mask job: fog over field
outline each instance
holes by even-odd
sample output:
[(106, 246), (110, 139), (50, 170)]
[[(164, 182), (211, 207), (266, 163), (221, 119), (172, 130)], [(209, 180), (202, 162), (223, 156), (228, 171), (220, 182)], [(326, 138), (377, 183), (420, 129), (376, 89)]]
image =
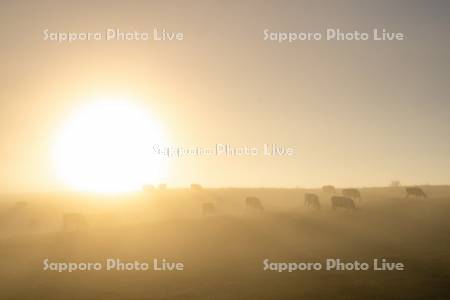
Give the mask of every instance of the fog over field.
[(0, 0), (0, 300), (116, 300), (226, 300), (450, 300), (450, 23), (450, 0), (252, 0), (238, 1), (216, 0)]
[[(423, 186), (428, 198), (406, 197), (404, 187), (366, 188), (360, 189), (363, 200), (356, 203), (357, 210), (331, 208), (330, 195), (319, 189), (164, 189), (119, 196), (108, 196), (69, 194), (2, 196), (1, 206), (0, 249), (1, 260), (0, 279), (3, 284), (0, 293), (2, 299), (226, 299), (435, 299), (446, 299), (450, 296), (448, 288), (450, 277), (450, 218), (450, 186)], [(326, 259), (339, 259), (344, 263), (357, 261), (370, 264), (369, 271), (325, 270)], [(321, 263), (325, 267), (321, 270), (280, 272), (277, 263)], [(83, 214), (88, 222), (85, 228), (63, 228), (63, 216), (72, 213)], [(403, 263), (404, 271), (376, 271), (372, 269), (373, 259), (384, 259), (389, 262)], [(101, 263), (101, 270), (88, 271), (60, 269), (66, 263), (76, 263), (76, 268), (84, 268), (77, 263)], [(320, 209), (303, 206), (305, 192), (318, 194), (321, 205)], [(263, 206), (263, 212), (245, 206), (245, 198), (250, 195), (257, 197)], [(164, 263), (183, 263), (183, 271), (154, 270), (154, 258), (160, 268), (164, 268)], [(149, 264), (149, 270), (125, 270), (131, 266), (135, 269), (135, 261)], [(203, 203), (214, 203), (215, 212), (203, 212)], [(107, 267), (107, 259), (119, 261)], [(266, 270), (264, 260), (273, 266)], [(64, 263), (57, 268), (55, 263)], [(128, 267), (119, 263), (129, 263)]]

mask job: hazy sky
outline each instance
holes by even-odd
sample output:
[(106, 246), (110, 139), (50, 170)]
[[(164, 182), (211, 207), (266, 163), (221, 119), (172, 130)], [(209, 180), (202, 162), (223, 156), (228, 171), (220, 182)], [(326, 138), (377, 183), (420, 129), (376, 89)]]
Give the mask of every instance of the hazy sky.
[[(171, 160), (167, 181), (171, 185), (186, 185), (196, 181), (207, 186), (296, 186), (309, 187), (333, 184), (340, 186), (387, 185), (393, 178), (408, 184), (435, 184), (450, 183), (450, 101), (449, 97), (450, 59), (450, 1), (399, 1), (76, 1), (2, 1), (0, 5), (0, 78), (0, 190), (5, 191), (42, 191), (62, 188), (52, 170), (50, 154), (55, 133), (71, 113), (93, 93), (130, 93), (146, 104), (158, 119), (173, 144), (190, 146), (226, 143), (236, 146), (260, 146), (264, 143), (274, 143), (295, 148), (295, 156), (282, 158), (256, 157), (202, 157)], [(407, 38), (403, 41), (303, 41), (290, 44), (264, 41), (264, 29), (286, 32), (322, 32), (328, 28), (370, 32), (376, 27), (404, 33)], [(155, 28), (184, 33), (184, 41), (88, 41), (65, 43), (43, 41), (43, 29), (58, 32), (95, 32), (116, 27), (123, 31), (151, 31)]]

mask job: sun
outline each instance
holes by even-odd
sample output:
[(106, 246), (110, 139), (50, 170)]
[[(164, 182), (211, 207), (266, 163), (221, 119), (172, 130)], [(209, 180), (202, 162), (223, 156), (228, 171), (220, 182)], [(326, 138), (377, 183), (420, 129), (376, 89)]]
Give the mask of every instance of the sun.
[(97, 97), (77, 110), (65, 123), (57, 135), (53, 151), (53, 160), (58, 177), (69, 187), (78, 191), (101, 192), (126, 192), (138, 190), (145, 184), (159, 182), (164, 176), (167, 169), (166, 163), (162, 157), (156, 155), (153, 150), (155, 145), (165, 143), (161, 127), (149, 111), (126, 99), (114, 97)]

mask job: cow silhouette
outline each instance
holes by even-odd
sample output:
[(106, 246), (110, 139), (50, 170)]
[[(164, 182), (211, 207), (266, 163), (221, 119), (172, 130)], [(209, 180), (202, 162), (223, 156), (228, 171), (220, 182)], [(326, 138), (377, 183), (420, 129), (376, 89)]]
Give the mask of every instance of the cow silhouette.
[(332, 209), (335, 210), (338, 208), (343, 208), (347, 209), (356, 210), (356, 207), (353, 199), (348, 197), (342, 196), (333, 196), (331, 199)]
[(331, 194), (335, 194), (336, 192), (336, 190), (334, 186), (332, 185), (326, 185), (322, 187), (322, 191), (325, 193)]
[(414, 196), (415, 197), (422, 197), (427, 198), (427, 196), (424, 192), (420, 187), (406, 187), (406, 197)]
[(86, 218), (83, 214), (77, 213), (67, 213), (63, 215), (63, 231), (67, 232), (72, 231), (81, 231), (86, 229), (89, 228), (89, 224)]
[(203, 203), (202, 205), (202, 209), (203, 215), (211, 215), (216, 213), (216, 209), (214, 203), (209, 202), (207, 203)]
[(246, 200), (246, 205), (247, 209), (251, 209), (253, 210), (262, 212), (264, 209), (264, 208), (259, 198), (255, 197), (247, 197)]
[(304, 197), (304, 206), (309, 207), (314, 207), (312, 208), (320, 209), (321, 207), (319, 199), (317, 195), (312, 193), (306, 193)]
[(362, 198), (359, 190), (353, 188), (349, 188), (347, 189), (343, 189), (342, 192), (343, 196), (354, 199), (359, 199), (357, 200), (362, 201)]

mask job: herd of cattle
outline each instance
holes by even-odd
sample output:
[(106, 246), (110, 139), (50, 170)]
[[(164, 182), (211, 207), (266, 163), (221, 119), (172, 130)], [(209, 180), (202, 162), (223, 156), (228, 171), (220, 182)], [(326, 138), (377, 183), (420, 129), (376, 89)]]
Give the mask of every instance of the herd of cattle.
[[(360, 191), (357, 189), (352, 188), (342, 189), (342, 195), (336, 195), (336, 189), (332, 186), (324, 186), (322, 189), (324, 193), (331, 194), (331, 207), (333, 211), (339, 208), (354, 210), (357, 210), (357, 206), (354, 201), (361, 203), (362, 201), (362, 197)], [(313, 193), (305, 193), (304, 198), (304, 206), (310, 208), (321, 209), (321, 204), (318, 195)], [(261, 212), (265, 209), (258, 197), (246, 197), (245, 202), (247, 210)], [(405, 189), (406, 197), (428, 197), (421, 188), (417, 187), (408, 187)], [(208, 215), (215, 214), (216, 212), (215, 204), (212, 202), (207, 202), (202, 204), (202, 210), (204, 215)]]
[[(324, 186), (321, 191), (330, 196), (332, 210), (341, 209), (358, 210), (357, 206), (354, 202), (361, 203), (362, 201), (360, 190), (352, 188), (342, 189), (342, 195), (337, 195), (336, 189), (332, 186)], [(63, 215), (63, 231), (79, 231), (88, 227), (89, 227), (89, 223), (83, 214), (75, 213), (67, 213)], [(260, 213), (264, 211), (264, 206), (259, 198), (251, 196), (245, 198), (245, 205), (248, 212), (255, 212)], [(311, 193), (305, 193), (304, 198), (304, 206), (308, 208), (321, 209), (321, 203), (317, 194)], [(201, 208), (203, 216), (214, 215), (217, 213), (216, 204), (213, 202), (202, 202)], [(421, 188), (417, 187), (408, 187), (405, 189), (406, 197), (428, 197)], [(190, 190), (197, 192), (202, 192), (202, 188), (198, 185), (194, 185)]]
[[(325, 186), (322, 190), (326, 193), (332, 193), (333, 195), (331, 198), (331, 206), (334, 211), (338, 208), (342, 208), (356, 210), (355, 200), (362, 202), (361, 194), (359, 190), (351, 188), (342, 190), (342, 196), (338, 195), (334, 195), (335, 191), (334, 187), (330, 186)], [(322, 207), (321, 206), (318, 195), (311, 193), (306, 193), (304, 197), (304, 206), (319, 209)]]

